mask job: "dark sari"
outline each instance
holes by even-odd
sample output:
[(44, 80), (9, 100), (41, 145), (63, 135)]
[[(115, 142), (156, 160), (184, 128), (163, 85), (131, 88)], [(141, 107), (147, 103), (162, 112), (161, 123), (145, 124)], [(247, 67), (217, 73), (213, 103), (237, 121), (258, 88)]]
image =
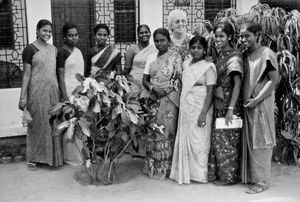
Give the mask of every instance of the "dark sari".
[(120, 67), (121, 63), (121, 54), (119, 50), (113, 46), (109, 45), (101, 50), (100, 49), (99, 51), (97, 47), (94, 47), (88, 51), (87, 60), (87, 67), (85, 71), (85, 75), (86, 77), (91, 75), (92, 76), (96, 78), (102, 74), (108, 75), (112, 72), (117, 71), (117, 66), (119, 65)]
[[(214, 122), (212, 127), (211, 146), (210, 154), (209, 159), (209, 164), (208, 177), (209, 181), (220, 181), (224, 184), (231, 184), (236, 183), (238, 178), (239, 158), (241, 139), (240, 135), (242, 130), (238, 129), (215, 129), (215, 119), (221, 117), (225, 117), (229, 106), (233, 90), (234, 84), (233, 78), (234, 74), (239, 74), (243, 75), (243, 67), (242, 56), (239, 52), (232, 50), (220, 56), (217, 60), (217, 81), (214, 102), (215, 109), (214, 112)], [(241, 117), (242, 113), (242, 103), (241, 99), (238, 99), (234, 107), (233, 114)]]

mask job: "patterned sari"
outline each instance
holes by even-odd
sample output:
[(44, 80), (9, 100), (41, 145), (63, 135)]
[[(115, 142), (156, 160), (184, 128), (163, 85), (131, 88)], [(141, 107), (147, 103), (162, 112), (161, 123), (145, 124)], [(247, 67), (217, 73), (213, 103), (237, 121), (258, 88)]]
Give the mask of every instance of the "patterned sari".
[(91, 59), (91, 76), (95, 77), (96, 78), (102, 75), (110, 75), (112, 72), (115, 73), (115, 66), (121, 59), (121, 54), (119, 50), (113, 46), (109, 45), (94, 55)]
[[(209, 160), (209, 171), (208, 175), (209, 181), (219, 181), (225, 184), (232, 184), (238, 181), (239, 156), (240, 151), (241, 137), (241, 129), (216, 129), (214, 120), (212, 131), (211, 144), (211, 148)], [(233, 79), (233, 75), (237, 73), (238, 74), (243, 75), (243, 65), (242, 56), (239, 52), (232, 50), (221, 55), (217, 60), (217, 65), (216, 63), (218, 77), (216, 86), (214, 104), (215, 109), (214, 112), (214, 119), (221, 117), (225, 117), (229, 106), (233, 90), (234, 84)], [(241, 117), (242, 113), (242, 100), (238, 99), (234, 107), (233, 114)]]
[(181, 61), (180, 56), (177, 52), (170, 51), (158, 57), (151, 62), (149, 69), (150, 81), (153, 86), (164, 89), (168, 94), (162, 98), (158, 99), (149, 100), (148, 106), (152, 112), (150, 119), (152, 119), (153, 135), (153, 139), (149, 138), (146, 147), (146, 152), (145, 165), (143, 171), (146, 174), (151, 178), (158, 179), (164, 179), (169, 175), (171, 167), (172, 153), (176, 134), (180, 89), (176, 85), (181, 76)]
[(191, 180), (205, 183), (207, 180), (207, 171), (208, 157), (210, 146), (211, 127), (213, 114), (213, 106), (211, 106), (206, 115), (206, 125), (202, 128), (199, 127), (197, 121), (203, 107), (207, 94), (207, 85), (211, 85), (215, 84), (217, 78), (215, 65), (213, 63), (209, 63), (204, 60), (198, 62), (191, 65), (190, 64), (191, 59), (187, 59), (183, 64), (184, 70), (182, 76), (183, 85), (180, 100), (180, 108), (177, 133), (176, 138), (172, 163), (172, 168), (170, 178), (176, 180), (180, 184), (184, 183), (189, 184)]
[(59, 102), (59, 89), (56, 74), (56, 61), (57, 51), (55, 47), (51, 45), (47, 45), (47, 47), (39, 48), (41, 49), (32, 56), (31, 77), (28, 85), (27, 96), (28, 103), (27, 104), (27, 108), (33, 119), (33, 121), (28, 124), (27, 139), (27, 160), (30, 162), (44, 163), (54, 167), (62, 166), (63, 164), (62, 142), (60, 136), (53, 136), (54, 130), (49, 122), (50, 116), (49, 110)]
[[(259, 184), (265, 186), (269, 186), (271, 167), (272, 150), (276, 143), (274, 115), (274, 104), (275, 100), (274, 91), (262, 101), (254, 108), (244, 108), (245, 114), (245, 118), (243, 132), (242, 166), (241, 172), (242, 182), (246, 183), (250, 182)], [(246, 72), (243, 90), (243, 99), (247, 100), (250, 98), (255, 98), (260, 92), (269, 80), (268, 76), (266, 76), (267, 64), (267, 60), (271, 63), (273, 70), (278, 71), (278, 66), (276, 56), (268, 47), (259, 47), (258, 50), (245, 60), (245, 66)]]

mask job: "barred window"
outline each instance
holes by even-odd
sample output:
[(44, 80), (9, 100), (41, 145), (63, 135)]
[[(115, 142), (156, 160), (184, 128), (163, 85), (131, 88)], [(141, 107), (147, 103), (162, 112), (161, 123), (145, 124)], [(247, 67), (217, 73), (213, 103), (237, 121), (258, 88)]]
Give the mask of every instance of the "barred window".
[(212, 23), (215, 17), (218, 13), (220, 11), (229, 8), (230, 8), (234, 5), (231, 5), (231, 0), (205, 0), (205, 14), (204, 18), (207, 20), (210, 20)]
[(9, 0), (0, 0), (0, 48), (13, 48), (14, 43), (14, 39), (13, 35), (14, 31), (13, 31), (12, 12), (12, 8), (11, 1)]
[(114, 25), (115, 33), (114, 38), (115, 36), (115, 42), (135, 42), (136, 40), (136, 1), (134, 0), (115, 0), (114, 3)]

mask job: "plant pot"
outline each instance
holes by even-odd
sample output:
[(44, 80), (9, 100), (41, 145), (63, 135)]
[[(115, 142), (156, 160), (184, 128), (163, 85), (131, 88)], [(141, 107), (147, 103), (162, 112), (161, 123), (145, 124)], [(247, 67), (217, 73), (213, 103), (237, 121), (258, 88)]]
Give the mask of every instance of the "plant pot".
[(13, 157), (11, 156), (6, 156), (2, 157), (2, 162), (5, 164), (11, 163), (13, 161)]
[(21, 155), (18, 155), (14, 157), (14, 161), (17, 162), (23, 162), (25, 160), (25, 156)]

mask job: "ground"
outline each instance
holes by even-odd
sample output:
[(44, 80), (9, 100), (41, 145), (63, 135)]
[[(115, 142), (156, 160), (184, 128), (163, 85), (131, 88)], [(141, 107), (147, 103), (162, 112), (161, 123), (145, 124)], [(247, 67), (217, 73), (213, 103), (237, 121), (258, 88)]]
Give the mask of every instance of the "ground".
[(272, 168), (272, 181), (271, 188), (264, 192), (259, 194), (251, 195), (245, 193), (246, 186), (242, 184), (227, 186), (216, 186), (210, 183), (206, 184), (199, 184), (195, 183), (188, 185), (179, 185), (175, 182), (169, 179), (161, 181), (150, 179), (141, 172), (143, 161), (132, 159), (126, 155), (121, 161), (117, 169), (117, 175), (119, 180), (117, 184), (109, 185), (105, 186), (101, 185), (96, 186), (92, 185), (85, 186), (77, 182), (74, 178), (74, 173), (78, 168), (65, 165), (61, 168), (57, 169), (51, 169), (48, 167), (43, 167), (36, 171), (29, 171), (26, 166), (25, 162), (6, 164), (0, 164), (0, 202), (45, 202), (80, 202), (100, 201), (103, 202), (177, 202), (216, 202), (300, 202), (300, 169), (299, 167), (273, 163)]

